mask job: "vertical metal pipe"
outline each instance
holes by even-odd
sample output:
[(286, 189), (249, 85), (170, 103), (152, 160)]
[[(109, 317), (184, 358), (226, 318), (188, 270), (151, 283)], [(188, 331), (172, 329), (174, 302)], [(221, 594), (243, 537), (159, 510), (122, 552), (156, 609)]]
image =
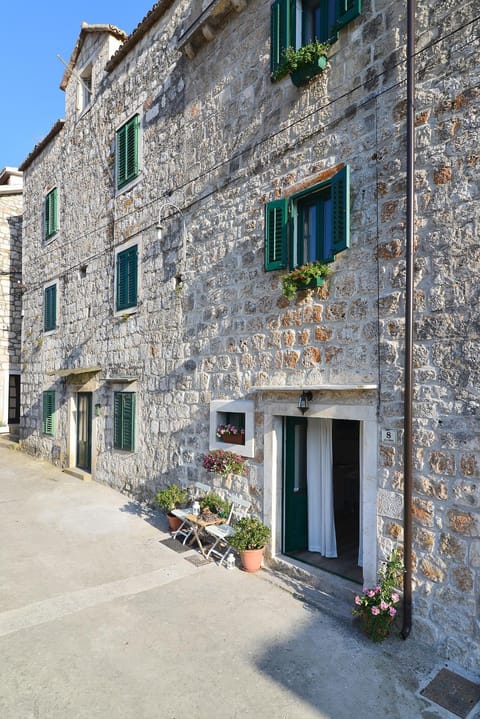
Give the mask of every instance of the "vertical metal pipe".
[(405, 639), (410, 635), (412, 622), (412, 499), (413, 477), (413, 317), (414, 291), (414, 223), (415, 201), (415, 25), (416, 5), (415, 0), (407, 0), (407, 157), (406, 180), (406, 274), (405, 305), (405, 357), (404, 380), (404, 549), (403, 624), (401, 635)]

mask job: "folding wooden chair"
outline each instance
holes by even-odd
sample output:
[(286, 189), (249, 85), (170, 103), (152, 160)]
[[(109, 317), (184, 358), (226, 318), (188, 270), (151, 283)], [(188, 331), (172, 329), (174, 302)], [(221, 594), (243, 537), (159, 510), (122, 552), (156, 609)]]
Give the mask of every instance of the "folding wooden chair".
[[(177, 508), (171, 511), (173, 515), (182, 520), (182, 523), (178, 529), (170, 534), (174, 538), (184, 537), (183, 544), (185, 544), (191, 535), (193, 530), (186, 516), (193, 513), (193, 505), (186, 508)], [(198, 482), (194, 482), (189, 488), (189, 500), (193, 504), (194, 501), (198, 500), (205, 494), (211, 491), (211, 486)]]
[(231, 496), (229, 499), (231, 502), (230, 514), (226, 523), (218, 525), (206, 526), (204, 531), (214, 538), (213, 544), (206, 553), (207, 559), (212, 555), (219, 557), (219, 566), (226, 560), (231, 550), (231, 546), (228, 542), (228, 538), (234, 533), (234, 524), (241, 518), (247, 516), (250, 509), (250, 503), (241, 497)]

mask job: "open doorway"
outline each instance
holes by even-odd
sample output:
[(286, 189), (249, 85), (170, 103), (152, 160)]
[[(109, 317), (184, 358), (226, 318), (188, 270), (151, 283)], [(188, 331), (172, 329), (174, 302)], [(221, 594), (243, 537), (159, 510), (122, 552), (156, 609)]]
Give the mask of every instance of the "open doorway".
[(358, 582), (362, 583), (362, 570), (359, 565), (360, 511), (360, 422), (355, 420), (285, 417), (284, 431), (283, 552), (293, 558)]

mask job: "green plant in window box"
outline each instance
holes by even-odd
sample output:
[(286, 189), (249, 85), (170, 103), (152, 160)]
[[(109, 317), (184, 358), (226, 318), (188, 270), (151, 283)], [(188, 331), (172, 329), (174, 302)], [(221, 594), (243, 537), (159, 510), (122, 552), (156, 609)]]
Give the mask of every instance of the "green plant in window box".
[(284, 63), (271, 74), (272, 81), (277, 81), (290, 73), (293, 83), (298, 86), (304, 84), (326, 68), (327, 62), (327, 55), (330, 48), (330, 43), (322, 43), (317, 40), (303, 46), (296, 50), (290, 45), (283, 53), (284, 57)]
[(298, 290), (318, 287), (323, 285), (323, 279), (331, 273), (331, 269), (330, 265), (321, 263), (319, 261), (315, 261), (296, 268), (282, 277), (282, 292), (287, 299), (292, 300)]

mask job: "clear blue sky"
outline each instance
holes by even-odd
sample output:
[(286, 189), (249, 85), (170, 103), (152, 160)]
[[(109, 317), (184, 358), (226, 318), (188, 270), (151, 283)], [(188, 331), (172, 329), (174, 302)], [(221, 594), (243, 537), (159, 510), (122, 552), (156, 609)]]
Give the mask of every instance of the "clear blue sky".
[(154, 4), (156, 0), (136, 0), (132, 3), (125, 0), (48, 0), (44, 3), (37, 0), (1, 0), (0, 17), (0, 58), (1, 80), (0, 124), (0, 171), (4, 166), (16, 167), (23, 161), (33, 148), (49, 131), (58, 118), (64, 118), (64, 93), (58, 88), (65, 68), (56, 54), (68, 61), (79, 34), (82, 21), (92, 24), (101, 23), (115, 25), (129, 34), (141, 21)]

